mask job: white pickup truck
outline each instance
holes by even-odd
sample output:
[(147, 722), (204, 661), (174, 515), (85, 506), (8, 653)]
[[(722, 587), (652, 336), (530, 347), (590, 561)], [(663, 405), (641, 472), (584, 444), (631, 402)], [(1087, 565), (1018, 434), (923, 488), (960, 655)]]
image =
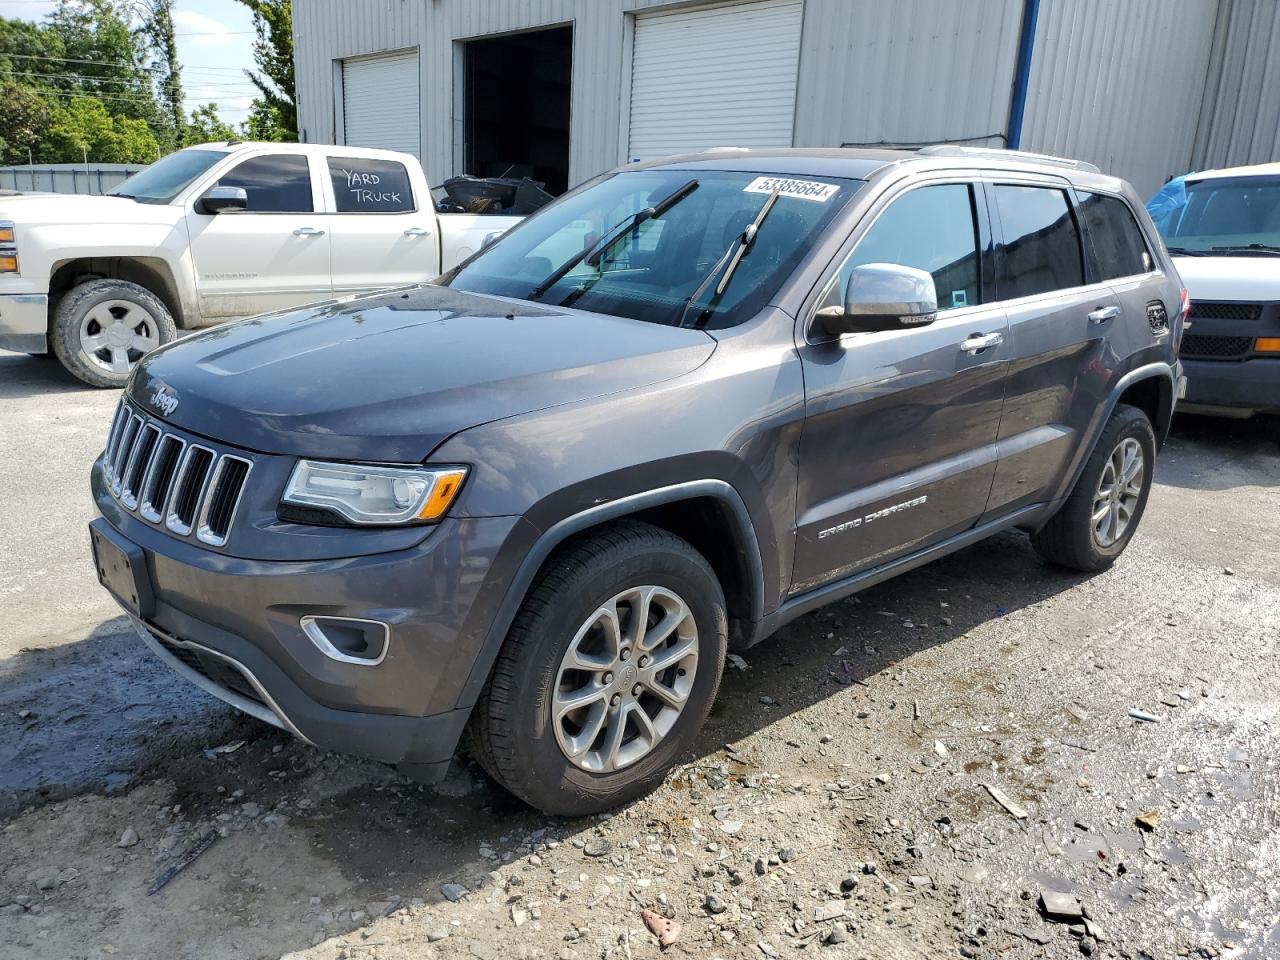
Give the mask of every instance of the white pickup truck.
[(342, 146), (228, 142), (191, 147), (167, 156), (119, 185), (109, 195), (0, 194), (0, 348), (39, 355), (52, 351), (74, 376), (94, 386), (122, 386), (139, 357), (188, 329), (327, 299), (431, 279), (455, 266), (520, 218), (486, 214), (438, 213), (420, 163), (409, 154)]

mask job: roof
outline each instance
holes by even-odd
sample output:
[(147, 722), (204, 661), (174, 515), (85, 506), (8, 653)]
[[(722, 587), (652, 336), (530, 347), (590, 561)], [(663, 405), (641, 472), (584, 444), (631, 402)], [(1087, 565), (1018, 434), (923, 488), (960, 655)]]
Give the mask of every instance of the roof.
[(1280, 176), (1280, 161), (1250, 165), (1202, 171), (1186, 175), (1186, 182), (1200, 182), (1205, 180), (1244, 177), (1269, 176)]
[(1047, 173), (1065, 177), (1084, 186), (1114, 186), (1121, 181), (1101, 173), (1093, 164), (1040, 154), (994, 148), (978, 148), (943, 144), (914, 150), (888, 149), (804, 148), (753, 149), (725, 147), (699, 153), (662, 157), (629, 165), (626, 169), (647, 169), (716, 170), (765, 173), (795, 176), (822, 176), (866, 179), (882, 169), (898, 165), (934, 169), (962, 168)]

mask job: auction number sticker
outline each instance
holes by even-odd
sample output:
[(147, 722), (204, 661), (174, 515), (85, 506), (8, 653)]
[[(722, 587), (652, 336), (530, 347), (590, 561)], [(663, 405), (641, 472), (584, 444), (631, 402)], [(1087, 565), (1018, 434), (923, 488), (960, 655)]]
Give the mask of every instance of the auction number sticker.
[(775, 177), (758, 177), (744, 188), (744, 192), (768, 194), (777, 190), (781, 196), (790, 197), (818, 202), (827, 202), (838, 192), (839, 186), (815, 181)]

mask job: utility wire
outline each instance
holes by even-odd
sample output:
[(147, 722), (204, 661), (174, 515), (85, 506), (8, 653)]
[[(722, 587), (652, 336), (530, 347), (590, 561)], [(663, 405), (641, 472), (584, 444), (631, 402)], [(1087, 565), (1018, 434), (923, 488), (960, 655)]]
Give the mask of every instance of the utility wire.
[[(107, 61), (37, 55), (32, 55), (0, 52), (0, 59), (22, 59), (108, 66), (117, 68), (134, 66), (129, 64), (116, 61)], [(195, 67), (184, 67), (183, 70), (193, 70), (227, 72), (242, 74), (243, 68), (201, 66)], [(159, 65), (141, 66), (140, 69), (151, 71), (164, 69)]]

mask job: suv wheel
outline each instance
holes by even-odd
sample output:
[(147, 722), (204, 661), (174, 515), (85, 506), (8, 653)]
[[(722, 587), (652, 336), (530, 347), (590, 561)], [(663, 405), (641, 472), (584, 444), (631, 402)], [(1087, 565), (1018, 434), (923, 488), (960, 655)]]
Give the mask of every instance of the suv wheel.
[(160, 299), (142, 286), (124, 280), (100, 279), (79, 284), (63, 297), (56, 308), (51, 338), (54, 351), (65, 367), (81, 381), (96, 387), (123, 387), (136, 363), (148, 352), (176, 338), (176, 327), (168, 310)]
[(1147, 415), (1136, 407), (1120, 404), (1109, 420), (1091, 456), (1066, 502), (1044, 527), (1032, 535), (1032, 543), (1041, 556), (1056, 564), (1083, 571), (1098, 571), (1109, 567), (1123, 551), (1136, 530), (1149, 496), (1155, 460), (1155, 434)]
[(720, 584), (706, 560), (684, 540), (651, 525), (628, 522), (594, 534), (556, 555), (540, 575), (514, 622), (468, 727), (471, 752), (493, 778), (526, 802), (552, 815), (579, 816), (604, 811), (639, 797), (656, 787), (702, 727), (718, 688), (728, 640), (725, 604)]

